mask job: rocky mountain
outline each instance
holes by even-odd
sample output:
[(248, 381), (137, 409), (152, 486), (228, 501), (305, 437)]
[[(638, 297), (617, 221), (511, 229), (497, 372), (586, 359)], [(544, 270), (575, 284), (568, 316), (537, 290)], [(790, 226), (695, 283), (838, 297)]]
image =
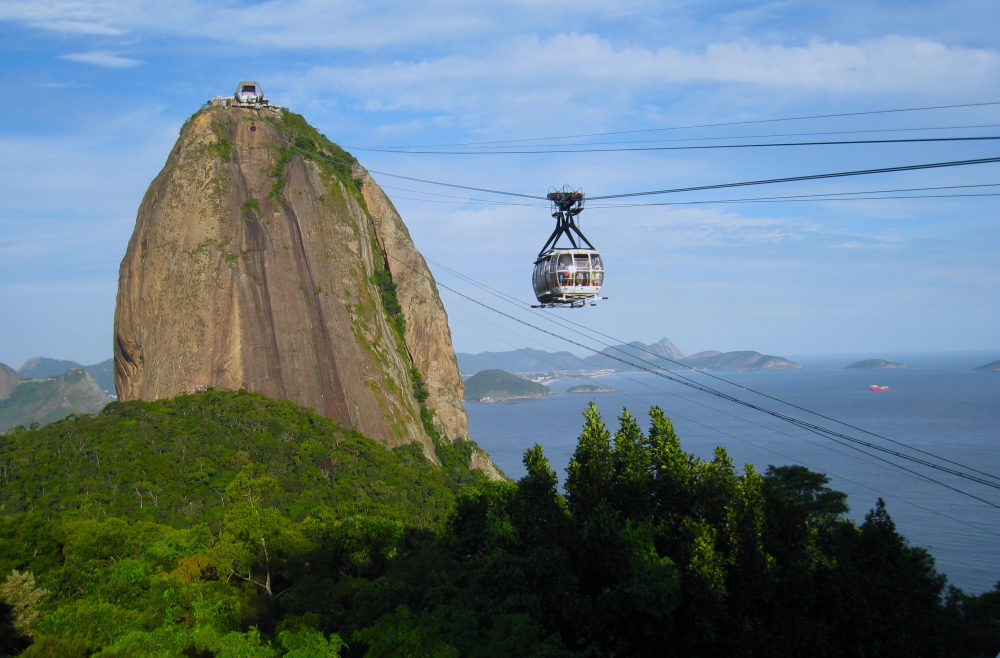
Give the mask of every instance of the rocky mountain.
[(18, 386), (21, 380), (19, 374), (10, 367), (5, 364), (0, 363), (0, 401), (7, 399)]
[(722, 353), (715, 351), (699, 352), (680, 361), (685, 365), (695, 368), (707, 370), (763, 370), (796, 369), (803, 367), (782, 357), (762, 354), (754, 351), (738, 351)]
[(293, 401), (390, 446), (419, 441), (428, 457), (435, 460), (430, 432), (452, 440), (468, 437), (468, 421), (461, 399), (463, 389), (446, 315), (432, 276), (390, 200), (357, 161), (293, 113), (276, 108), (207, 107), (186, 123), (160, 174), (154, 179), (140, 206), (135, 229), (121, 264), (114, 337), (114, 376), (120, 400), (163, 398), (208, 387), (243, 389)]
[(114, 359), (112, 358), (97, 364), (83, 367), (90, 375), (104, 392), (110, 396), (115, 396), (116, 392), (114, 378)]
[(649, 345), (636, 341), (631, 342), (626, 345), (620, 345), (604, 349), (601, 353), (589, 356), (586, 360), (594, 367), (600, 369), (630, 369), (627, 365), (608, 357), (614, 356), (631, 360), (641, 359), (658, 367), (670, 369), (678, 366), (675, 362), (684, 358), (684, 354), (667, 338), (663, 338), (659, 342)]
[[(73, 368), (60, 375), (43, 379), (22, 380), (6, 397), (0, 397), (0, 432), (19, 425), (28, 426), (36, 422), (42, 424), (58, 420), (75, 413), (91, 414), (100, 410), (110, 401), (90, 375), (82, 368)], [(0, 364), (0, 391), (4, 388), (3, 382), (10, 379), (3, 374), (11, 369)]]
[(54, 359), (43, 357), (35, 357), (25, 362), (17, 372), (23, 379), (44, 379), (49, 377), (62, 375), (71, 368), (84, 368), (96, 382), (103, 392), (113, 399), (116, 395), (114, 377), (114, 358), (92, 365), (83, 366), (73, 361)]
[(868, 359), (853, 363), (847, 366), (846, 369), (859, 370), (892, 369), (903, 369), (907, 367), (903, 364), (892, 362), (882, 359)]
[(18, 370), (18, 374), (24, 379), (44, 379), (48, 377), (61, 375), (71, 368), (84, 367), (74, 361), (54, 359), (45, 357), (35, 357), (26, 361)]

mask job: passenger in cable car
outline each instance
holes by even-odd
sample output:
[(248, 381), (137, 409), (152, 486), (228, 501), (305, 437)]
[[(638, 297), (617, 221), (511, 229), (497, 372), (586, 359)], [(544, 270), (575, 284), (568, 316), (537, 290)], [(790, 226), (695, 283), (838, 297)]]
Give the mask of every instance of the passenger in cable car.
[(603, 268), (600, 256), (595, 254), (593, 257), (593, 270), (598, 271), (602, 270)]
[(572, 285), (573, 278), (571, 272), (572, 255), (564, 254), (559, 256), (558, 273), (559, 286), (567, 286)]
[(576, 274), (576, 280), (575, 285), (580, 286), (590, 286), (590, 272), (587, 270), (578, 270)]

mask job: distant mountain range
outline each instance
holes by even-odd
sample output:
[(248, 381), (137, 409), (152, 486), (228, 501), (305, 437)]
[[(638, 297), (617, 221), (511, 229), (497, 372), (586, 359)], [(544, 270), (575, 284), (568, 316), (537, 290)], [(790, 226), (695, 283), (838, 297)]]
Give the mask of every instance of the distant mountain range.
[(19, 425), (30, 426), (33, 422), (43, 424), (64, 418), (73, 413), (95, 413), (111, 401), (84, 368), (71, 368), (60, 375), (41, 379), (23, 379), (8, 366), (0, 364), (0, 432)]
[(1000, 360), (997, 360), (979, 367), (974, 370), (981, 371), (1000, 371)]
[(66, 373), (70, 368), (82, 368), (86, 370), (108, 397), (115, 397), (115, 388), (113, 372), (114, 360), (110, 359), (94, 365), (86, 366), (72, 361), (53, 359), (45, 357), (35, 357), (28, 360), (18, 369), (17, 373), (23, 379), (41, 379)]
[(568, 371), (572, 372), (602, 370), (630, 371), (636, 369), (610, 357), (620, 357), (647, 367), (652, 364), (656, 367), (666, 369), (680, 369), (684, 366), (707, 370), (763, 370), (800, 368), (801, 366), (781, 357), (761, 354), (753, 351), (719, 352), (715, 351), (701, 352), (687, 357), (666, 337), (651, 346), (637, 341), (604, 349), (600, 354), (580, 357), (568, 352), (550, 352), (529, 348), (504, 352), (486, 352), (478, 354), (457, 353), (459, 365), (462, 375), (471, 375), (484, 370), (499, 369), (519, 373), (531, 373)]
[(82, 366), (76, 362), (42, 357), (36, 357), (26, 361), (17, 372), (5, 364), (0, 363), (0, 432), (19, 425), (29, 426), (35, 422), (43, 424), (64, 418), (73, 413), (96, 413), (116, 396), (113, 375), (113, 359), (89, 366)]

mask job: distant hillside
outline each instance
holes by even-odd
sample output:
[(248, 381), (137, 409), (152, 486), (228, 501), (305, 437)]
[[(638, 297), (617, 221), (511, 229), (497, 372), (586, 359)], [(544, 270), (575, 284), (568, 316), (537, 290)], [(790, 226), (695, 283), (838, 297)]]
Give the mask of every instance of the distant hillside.
[(974, 370), (978, 371), (1000, 371), (1000, 360), (997, 360), (979, 367)]
[(676, 368), (676, 362), (684, 359), (684, 355), (668, 338), (663, 338), (657, 343), (647, 345), (638, 341), (633, 341), (625, 345), (619, 345), (602, 350), (600, 354), (592, 355), (586, 358), (587, 362), (597, 369), (606, 369), (625, 370), (632, 368), (608, 356), (614, 356), (630, 360), (635, 362), (637, 358), (665, 369)]
[(474, 402), (496, 402), (513, 399), (540, 398), (553, 392), (546, 386), (526, 380), (500, 369), (492, 369), (479, 372), (466, 380), (466, 390), (464, 394), (464, 400)]
[(904, 364), (896, 363), (880, 359), (868, 359), (853, 363), (847, 366), (846, 369), (859, 370), (892, 369), (903, 369), (907, 367)]
[(84, 366), (85, 369), (96, 382), (101, 389), (110, 397), (116, 394), (114, 379), (114, 359), (112, 358), (100, 363), (88, 366)]
[(60, 376), (46, 379), (21, 381), (6, 399), (0, 400), (0, 431), (20, 425), (28, 426), (36, 422), (43, 424), (64, 418), (72, 414), (88, 414), (97, 412), (111, 401), (83, 368), (72, 368)]
[(26, 361), (18, 370), (18, 374), (24, 379), (43, 379), (53, 376), (61, 375), (71, 368), (79, 368), (84, 366), (73, 361), (53, 359), (45, 357), (35, 357)]
[(683, 359), (683, 354), (667, 337), (656, 343), (649, 345), (637, 341), (604, 349), (600, 354), (593, 354), (582, 358), (568, 351), (550, 352), (528, 348), (504, 352), (486, 352), (478, 354), (457, 353), (461, 373), (471, 374), (490, 369), (501, 369), (510, 372), (519, 372), (586, 371), (602, 369), (628, 370), (633, 368), (606, 356), (610, 355), (633, 359), (640, 358), (652, 362), (661, 367), (668, 368), (677, 366), (657, 356), (675, 360)]
[(593, 367), (585, 360), (567, 351), (551, 352), (529, 348), (504, 352), (485, 352), (477, 354), (457, 353), (460, 372), (464, 374), (474, 374), (485, 370), (498, 369), (510, 372), (540, 372), (562, 370), (589, 370)]
[(754, 351), (738, 351), (722, 353), (712, 351), (702, 352), (683, 359), (681, 362), (691, 367), (708, 370), (763, 370), (796, 369), (802, 366), (781, 357), (769, 355), (764, 355)]
[(633, 371), (637, 368), (610, 357), (617, 357), (645, 367), (653, 366), (664, 369), (677, 369), (684, 365), (705, 370), (765, 370), (802, 368), (800, 365), (778, 356), (766, 355), (753, 351), (739, 351), (733, 352), (705, 351), (687, 357), (666, 337), (657, 343), (645, 344), (638, 341), (606, 348), (599, 353), (582, 358), (567, 352), (553, 353), (529, 348), (507, 352), (487, 352), (475, 355), (458, 353), (458, 358), (461, 371), (465, 374), (472, 374), (491, 369), (499, 369), (517, 373), (565, 371), (589, 371), (598, 370)]
[[(115, 397), (114, 370), (114, 361), (112, 357), (105, 361), (92, 365), (83, 366), (73, 361), (53, 359), (45, 357), (35, 357), (25, 362), (17, 372), (22, 379), (45, 379), (49, 377), (61, 375), (73, 368), (84, 368), (106, 395)], [(2, 383), (0, 384), (0, 399), (4, 399)]]

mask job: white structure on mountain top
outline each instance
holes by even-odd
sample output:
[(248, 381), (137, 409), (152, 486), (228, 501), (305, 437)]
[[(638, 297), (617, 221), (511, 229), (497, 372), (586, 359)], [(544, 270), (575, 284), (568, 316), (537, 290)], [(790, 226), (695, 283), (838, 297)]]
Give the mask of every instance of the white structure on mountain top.
[(211, 105), (218, 106), (253, 107), (270, 107), (269, 101), (265, 98), (260, 84), (255, 81), (245, 81), (241, 80), (238, 85), (232, 97), (221, 96), (213, 98), (210, 102)]

